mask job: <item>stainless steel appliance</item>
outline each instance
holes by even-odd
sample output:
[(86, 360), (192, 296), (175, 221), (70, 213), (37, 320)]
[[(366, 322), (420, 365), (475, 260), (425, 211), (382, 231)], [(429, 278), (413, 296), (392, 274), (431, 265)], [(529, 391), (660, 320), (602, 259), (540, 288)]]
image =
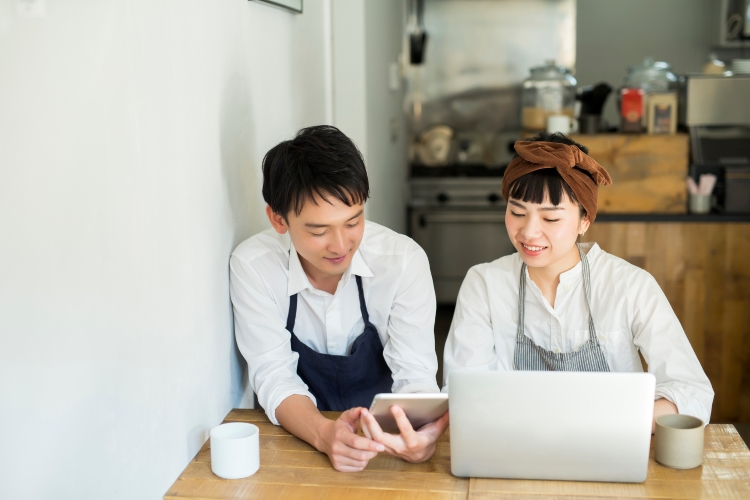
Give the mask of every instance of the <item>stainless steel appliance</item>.
[(686, 86), (686, 124), (690, 127), (738, 125), (750, 125), (750, 75), (736, 75), (732, 76), (716, 75), (688, 75)]
[(712, 173), (718, 177), (714, 191), (717, 210), (729, 213), (746, 213), (750, 211), (747, 200), (750, 196), (750, 190), (744, 173), (750, 168), (750, 75), (723, 76), (719, 75), (692, 75), (687, 77), (685, 100), (685, 121), (690, 131), (692, 162), (690, 166), (690, 174), (695, 178), (704, 173)]
[(426, 251), (429, 260), (438, 303), (445, 304), (455, 303), (460, 286), (468, 270), (476, 264), (493, 261), (498, 258), (516, 252), (507, 234), (504, 221), (506, 204), (501, 196), (502, 178), (476, 178), (445, 177), (441, 178), (412, 178), (411, 183), (409, 234)]
[(725, 173), (725, 208), (728, 213), (750, 213), (750, 166), (745, 167), (727, 167)]

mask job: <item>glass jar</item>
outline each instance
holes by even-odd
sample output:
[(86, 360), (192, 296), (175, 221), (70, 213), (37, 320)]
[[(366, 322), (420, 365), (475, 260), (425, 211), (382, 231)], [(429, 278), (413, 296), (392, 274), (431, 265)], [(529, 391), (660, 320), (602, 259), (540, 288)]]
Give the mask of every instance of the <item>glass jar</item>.
[(646, 58), (642, 65), (630, 67), (623, 83), (624, 88), (642, 88), (646, 94), (674, 92), (677, 87), (677, 78), (668, 63), (661, 61), (655, 61), (651, 58)]
[(553, 115), (567, 115), (573, 119), (576, 93), (576, 80), (568, 69), (556, 65), (554, 60), (547, 60), (544, 66), (530, 68), (531, 75), (523, 82), (522, 97), (522, 125), (524, 129), (533, 130), (545, 130), (547, 118)]
[[(677, 93), (678, 79), (667, 62), (655, 61), (651, 57), (646, 57), (642, 65), (632, 66), (628, 70), (619, 93), (620, 97), (618, 104), (621, 116), (621, 130), (625, 132), (643, 132), (647, 130), (648, 119), (647, 112), (649, 96), (654, 94)], [(636, 119), (628, 118), (624, 114), (623, 96), (629, 89), (640, 89), (644, 92), (641, 100), (640, 121), (640, 127)]]

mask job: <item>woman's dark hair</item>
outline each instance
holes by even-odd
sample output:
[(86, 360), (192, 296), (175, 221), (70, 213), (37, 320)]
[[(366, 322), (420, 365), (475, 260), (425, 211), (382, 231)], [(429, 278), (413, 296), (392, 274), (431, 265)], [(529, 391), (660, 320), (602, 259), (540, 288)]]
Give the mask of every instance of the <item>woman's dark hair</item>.
[[(563, 193), (573, 202), (579, 205), (581, 218), (586, 215), (586, 211), (579, 202), (574, 192), (554, 168), (545, 168), (524, 175), (513, 182), (509, 189), (509, 196), (525, 202), (536, 203), (542, 203), (547, 195), (550, 202), (556, 206), (560, 204), (563, 198)], [(574, 141), (561, 133), (552, 133), (542, 132), (537, 135), (524, 140), (535, 141), (556, 142), (578, 147), (583, 152), (588, 154), (588, 148)], [(587, 175), (593, 179), (589, 173), (579, 169)]]
[(292, 210), (298, 216), (308, 200), (314, 200), (316, 196), (326, 200), (331, 195), (349, 206), (365, 202), (369, 197), (369, 185), (363, 158), (356, 146), (348, 137), (335, 127), (327, 125), (319, 125), (301, 129), (293, 139), (279, 143), (266, 154), (262, 162), (263, 180), (262, 194), (264, 199), (274, 212), (285, 217)]

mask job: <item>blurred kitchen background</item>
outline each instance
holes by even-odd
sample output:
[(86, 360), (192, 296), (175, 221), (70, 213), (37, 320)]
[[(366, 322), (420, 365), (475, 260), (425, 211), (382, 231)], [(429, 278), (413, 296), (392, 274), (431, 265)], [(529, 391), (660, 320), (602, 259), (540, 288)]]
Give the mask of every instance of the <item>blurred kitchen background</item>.
[[(160, 498), (230, 409), (254, 404), (243, 361), (235, 346), (228, 288), (227, 259), (237, 243), (268, 226), (261, 194), (261, 160), (268, 149), (306, 125), (332, 123), (354, 139), (366, 158), (372, 194), (366, 209), (368, 219), (412, 236), (429, 254), (439, 304), (435, 338), (440, 361), (459, 286), (469, 266), (512, 253), (505, 229), (500, 186), (515, 140), (545, 129), (567, 131), (610, 171), (615, 185), (601, 190), (599, 216), (585, 238), (653, 274), (666, 293), (716, 391), (712, 422), (734, 422), (742, 432), (750, 422), (750, 221), (750, 28), (748, 0), (316, 0), (263, 2), (256, 0), (0, 0), (0, 421), (0, 498)], [(278, 6), (302, 3), (296, 10)]]
[(748, 2), (544, 0), (414, 0), (407, 3), (404, 71), (408, 177), (407, 230), (429, 255), (439, 305), (435, 341), (440, 351), (448, 332), (459, 288), (469, 267), (515, 252), (504, 228), (505, 203), (501, 196), (502, 174), (513, 155), (512, 142), (543, 130), (563, 132), (590, 148), (590, 154), (608, 169), (615, 184), (601, 190), (597, 222), (584, 238), (652, 273), (665, 291), (717, 392), (712, 417), (717, 421), (750, 422), (750, 316), (750, 268), (742, 250), (750, 241), (750, 8)]

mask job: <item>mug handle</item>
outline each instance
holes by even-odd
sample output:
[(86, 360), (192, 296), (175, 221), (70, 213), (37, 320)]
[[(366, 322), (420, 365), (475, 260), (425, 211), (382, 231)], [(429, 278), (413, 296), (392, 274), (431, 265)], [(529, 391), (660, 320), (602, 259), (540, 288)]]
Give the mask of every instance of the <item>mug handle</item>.
[(569, 123), (570, 121), (569, 129), (569, 133), (577, 133), (579, 128), (579, 124), (577, 119), (569, 117)]

